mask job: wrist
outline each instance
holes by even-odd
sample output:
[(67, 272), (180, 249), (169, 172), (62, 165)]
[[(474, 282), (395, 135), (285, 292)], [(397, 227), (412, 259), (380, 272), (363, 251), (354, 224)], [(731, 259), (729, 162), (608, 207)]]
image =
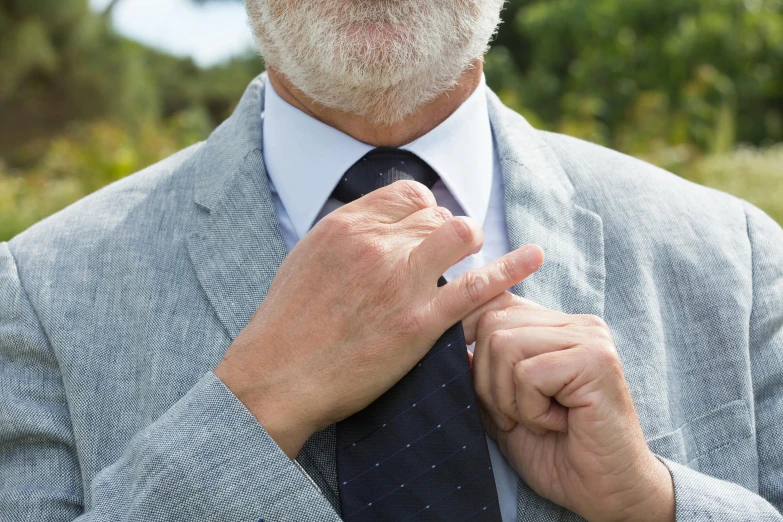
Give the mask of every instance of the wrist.
[(293, 413), (297, 408), (267, 403), (248, 409), (264, 429), (286, 455), (292, 460), (296, 458), (306, 442), (317, 429), (295, 418)]
[(642, 486), (636, 499), (625, 506), (620, 516), (615, 519), (619, 521), (650, 522), (675, 522), (676, 508), (673, 479), (666, 465), (650, 451), (648, 464), (640, 476), (645, 477), (639, 482)]
[(258, 379), (250, 377), (245, 372), (240, 370), (225, 359), (212, 371), (255, 418), (264, 430), (290, 459), (296, 458), (306, 440), (318, 430), (296, 416), (300, 409), (275, 393), (263, 393)]

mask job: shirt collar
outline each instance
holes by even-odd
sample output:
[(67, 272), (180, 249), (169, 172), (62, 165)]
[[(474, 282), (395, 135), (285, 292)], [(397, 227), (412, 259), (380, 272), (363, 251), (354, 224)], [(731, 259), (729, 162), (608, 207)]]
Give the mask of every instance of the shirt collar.
[[(357, 161), (374, 148), (315, 119), (289, 104), (275, 92), (269, 81), (265, 79), (265, 96), (263, 114), (263, 141), (264, 159), (268, 174), (299, 237), (303, 237), (309, 230), (343, 174)], [(493, 141), (488, 112), (485, 80), (483, 75), (479, 86), (460, 107), (432, 131), (401, 148), (416, 154), (435, 170), (467, 215), (483, 226), (489, 203), (494, 165)]]

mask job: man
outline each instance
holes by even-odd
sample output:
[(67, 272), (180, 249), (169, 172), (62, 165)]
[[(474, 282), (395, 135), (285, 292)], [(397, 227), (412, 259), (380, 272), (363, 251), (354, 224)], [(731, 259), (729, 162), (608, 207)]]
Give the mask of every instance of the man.
[(0, 511), (1, 520), (200, 520), (221, 521), (294, 520), (783, 520), (783, 230), (759, 209), (740, 199), (693, 184), (617, 153), (567, 137), (534, 130), (484, 86), (480, 59), (499, 20), (503, 0), (322, 0), (248, 0), (248, 12), (269, 72), (251, 83), (233, 115), (208, 140), (86, 198), (0, 246)]

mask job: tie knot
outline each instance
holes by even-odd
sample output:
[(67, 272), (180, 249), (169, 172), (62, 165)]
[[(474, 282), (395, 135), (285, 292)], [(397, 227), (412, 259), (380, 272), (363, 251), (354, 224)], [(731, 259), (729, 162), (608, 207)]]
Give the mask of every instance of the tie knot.
[(371, 151), (347, 170), (331, 195), (343, 203), (349, 203), (375, 190), (391, 184), (399, 180), (413, 180), (421, 183), (431, 189), (439, 178), (436, 172), (425, 162), (414, 153), (396, 148), (376, 148)]

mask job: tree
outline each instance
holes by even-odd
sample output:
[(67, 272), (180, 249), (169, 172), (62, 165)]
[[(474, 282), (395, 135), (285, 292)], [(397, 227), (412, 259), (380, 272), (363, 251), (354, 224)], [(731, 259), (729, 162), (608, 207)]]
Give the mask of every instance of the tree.
[(724, 150), (736, 140), (757, 143), (783, 140), (783, 2), (779, 0), (638, 0), (631, 2), (624, 0), (512, 0), (488, 63), (488, 76), (492, 74), (492, 83), (519, 107), (550, 127), (580, 134), (624, 150), (635, 151), (655, 140), (665, 144), (692, 143), (705, 150)]

